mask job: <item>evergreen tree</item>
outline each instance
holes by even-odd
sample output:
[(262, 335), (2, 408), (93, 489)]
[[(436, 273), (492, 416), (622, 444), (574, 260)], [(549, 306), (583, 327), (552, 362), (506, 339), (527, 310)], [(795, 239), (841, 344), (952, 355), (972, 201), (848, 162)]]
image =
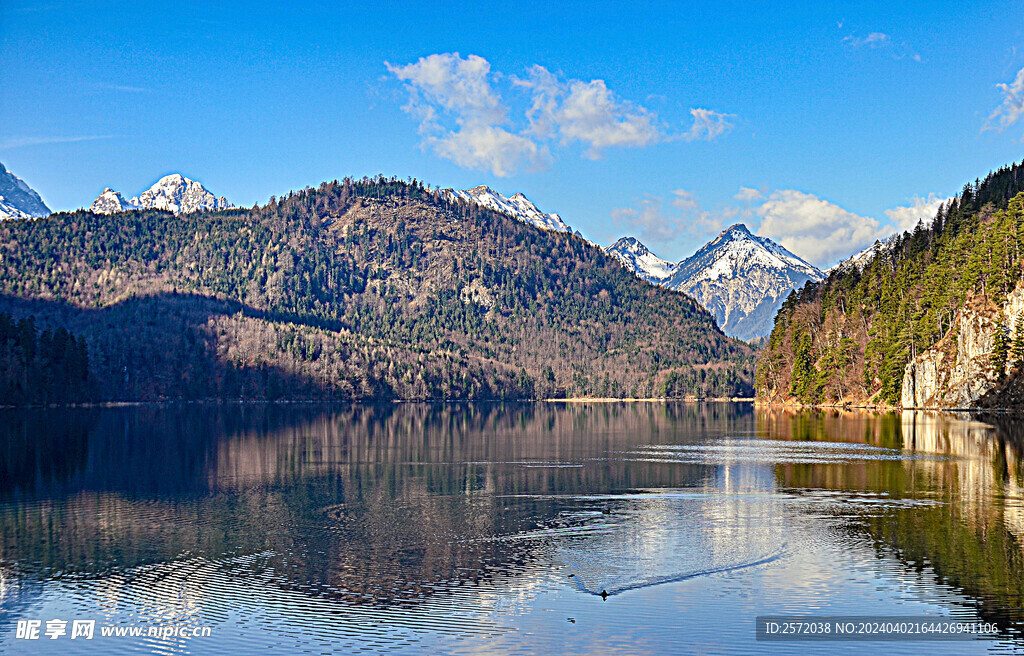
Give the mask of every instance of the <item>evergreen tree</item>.
[(811, 401), (809, 397), (815, 382), (818, 377), (814, 365), (814, 358), (812, 352), (812, 341), (809, 334), (805, 333), (794, 338), (794, 360), (791, 387), (790, 393), (801, 401)]
[(1005, 377), (1005, 373), (1009, 350), (1009, 340), (1005, 321), (1000, 313), (993, 340), (993, 351), (991, 357), (991, 363), (994, 368), (1000, 381)]

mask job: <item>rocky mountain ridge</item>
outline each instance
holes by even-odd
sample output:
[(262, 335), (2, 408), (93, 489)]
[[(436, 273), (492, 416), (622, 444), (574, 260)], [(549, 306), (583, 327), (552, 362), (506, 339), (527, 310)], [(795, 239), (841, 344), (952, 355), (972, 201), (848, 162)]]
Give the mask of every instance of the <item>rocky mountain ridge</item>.
[(486, 208), (507, 214), (525, 223), (547, 230), (572, 233), (573, 231), (561, 218), (558, 214), (543, 212), (521, 192), (507, 198), (485, 185), (480, 185), (467, 190), (458, 190), (448, 189), (444, 191), (452, 198), (460, 199), (474, 203)]

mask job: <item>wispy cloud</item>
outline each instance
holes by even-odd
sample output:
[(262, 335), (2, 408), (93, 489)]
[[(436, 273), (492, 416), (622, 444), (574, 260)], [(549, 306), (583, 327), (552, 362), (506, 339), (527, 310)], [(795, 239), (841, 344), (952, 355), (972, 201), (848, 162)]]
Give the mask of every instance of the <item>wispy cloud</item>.
[(0, 137), (0, 149), (10, 149), (29, 146), (53, 144), (72, 143), (87, 141), (100, 140), (114, 138), (114, 135), (85, 135), (81, 136), (24, 136)]
[(672, 205), (677, 208), (684, 210), (695, 211), (700, 209), (700, 206), (692, 193), (683, 189), (676, 189), (671, 192), (674, 197), (672, 200)]
[[(872, 32), (863, 37), (853, 34), (843, 37), (842, 42), (845, 47), (851, 50), (867, 49), (876, 50), (884, 50), (897, 60), (908, 59), (918, 62), (922, 62), (921, 55), (903, 41), (894, 40), (891, 35), (881, 32)], [(842, 28), (842, 22), (838, 26)]]
[[(493, 72), (487, 59), (474, 55), (463, 58), (457, 53), (432, 54), (406, 66), (384, 62), (388, 71), (405, 84), (409, 99), (403, 110), (419, 119), (423, 146), (464, 167), (488, 170), (499, 176), (508, 176), (524, 168), (540, 168), (550, 163), (552, 147), (581, 144), (585, 158), (600, 159), (609, 148), (640, 147), (675, 139), (714, 139), (731, 129), (731, 115), (705, 109), (693, 109), (694, 124), (687, 133), (673, 134), (654, 112), (618, 96), (603, 80), (581, 80), (562, 77), (536, 64), (521, 77)], [(511, 94), (512, 105), (498, 91), (499, 85)], [(522, 111), (512, 111), (517, 104)]]
[(683, 189), (676, 189), (671, 192), (671, 198), (667, 200), (659, 196), (647, 196), (636, 201), (632, 206), (613, 209), (610, 214), (614, 222), (622, 229), (634, 234), (651, 247), (662, 249), (669, 245), (679, 242), (682, 238), (699, 239), (708, 232), (720, 229), (722, 217), (714, 213), (704, 210), (694, 194)]
[(981, 131), (992, 130), (1001, 131), (1015, 124), (1024, 114), (1024, 67), (1018, 71), (1013, 82), (1008, 84), (1002, 83), (996, 85), (1003, 93), (1003, 102), (989, 117)]
[(647, 198), (636, 201), (632, 207), (615, 208), (610, 212), (615, 223), (629, 232), (634, 233), (643, 241), (649, 244), (662, 244), (673, 241), (678, 238), (683, 231), (684, 225), (676, 218), (667, 214), (661, 198)]
[(764, 198), (764, 194), (760, 190), (741, 186), (738, 192), (733, 196), (736, 200), (747, 203), (753, 202)]
[(879, 32), (873, 32), (864, 37), (858, 37), (854, 35), (849, 35), (843, 38), (843, 43), (852, 48), (859, 48), (863, 47), (876, 48), (884, 47), (891, 44), (891, 39), (889, 35)]

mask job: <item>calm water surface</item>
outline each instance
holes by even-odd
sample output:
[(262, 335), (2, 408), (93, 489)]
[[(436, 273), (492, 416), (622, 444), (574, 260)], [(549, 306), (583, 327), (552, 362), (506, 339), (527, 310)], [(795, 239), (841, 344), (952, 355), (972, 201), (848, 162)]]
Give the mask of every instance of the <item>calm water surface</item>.
[[(256, 406), (0, 411), (0, 650), (4, 653), (262, 653), (635, 654), (864, 653), (1011, 653), (1024, 651), (1024, 423), (925, 413), (885, 414), (762, 410), (747, 404), (401, 405), (324, 408)], [(998, 637), (964, 642), (756, 642), (756, 615), (941, 615), (997, 623)], [(95, 619), (94, 639), (18, 639), (18, 620)], [(100, 627), (210, 627), (209, 637), (101, 637)]]

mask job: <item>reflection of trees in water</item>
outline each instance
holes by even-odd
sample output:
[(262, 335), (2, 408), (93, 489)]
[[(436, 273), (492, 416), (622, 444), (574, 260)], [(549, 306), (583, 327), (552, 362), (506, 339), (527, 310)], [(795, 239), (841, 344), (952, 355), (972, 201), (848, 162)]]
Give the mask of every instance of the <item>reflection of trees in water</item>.
[(898, 414), (857, 410), (829, 409), (800, 409), (773, 407), (759, 407), (756, 411), (756, 425), (758, 432), (772, 439), (786, 439), (796, 441), (821, 441), (862, 443), (884, 448), (899, 449), (903, 447), (900, 418)]
[[(714, 471), (698, 465), (626, 462), (615, 454), (652, 442), (692, 441), (705, 435), (751, 430), (751, 408), (729, 404), (443, 405), (395, 404), (327, 408), (263, 406), (161, 407), (20, 414), (34, 428), (15, 431), (0, 427), (5, 448), (21, 457), (4, 464), (17, 473), (0, 485), (0, 559), (46, 573), (60, 571), (92, 576), (189, 555), (215, 560), (231, 555), (265, 553), (258, 567), (272, 567), (288, 587), (354, 599), (385, 600), (413, 598), (521, 568), (534, 557), (536, 542), (501, 538), (557, 521), (564, 502), (542, 495), (575, 495), (644, 488), (698, 485)], [(54, 458), (66, 441), (65, 464), (48, 473), (31, 463)], [(33, 439), (38, 432), (56, 436), (48, 443)]]
[(1005, 417), (973, 421), (965, 415), (913, 411), (863, 416), (852, 426), (837, 413), (758, 410), (758, 429), (768, 426), (778, 435), (802, 439), (835, 441), (858, 440), (881, 446), (901, 445), (921, 457), (894, 461), (879, 460), (848, 464), (788, 464), (775, 466), (778, 484), (791, 489), (825, 489), (883, 494), (894, 500), (920, 499), (934, 503), (908, 506), (893, 504), (879, 512), (867, 513), (847, 530), (867, 532), (881, 552), (899, 559), (910, 571), (924, 572), (928, 567), (941, 579), (977, 600), (981, 616), (1002, 626), (1024, 631), (1024, 508), (1024, 429), (1019, 422)]

